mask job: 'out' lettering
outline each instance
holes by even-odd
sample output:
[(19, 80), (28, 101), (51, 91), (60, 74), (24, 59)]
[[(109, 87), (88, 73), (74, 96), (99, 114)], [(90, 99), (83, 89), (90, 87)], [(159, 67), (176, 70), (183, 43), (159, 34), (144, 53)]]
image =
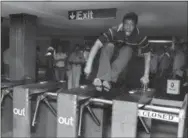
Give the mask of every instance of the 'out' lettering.
[(16, 116), (17, 115), (21, 116), (25, 116), (25, 108), (21, 109), (15, 108), (14, 107), (13, 112)]
[(73, 126), (73, 118), (72, 117), (68, 118), (63, 117), (59, 117), (58, 120), (59, 123), (62, 124), (70, 126)]

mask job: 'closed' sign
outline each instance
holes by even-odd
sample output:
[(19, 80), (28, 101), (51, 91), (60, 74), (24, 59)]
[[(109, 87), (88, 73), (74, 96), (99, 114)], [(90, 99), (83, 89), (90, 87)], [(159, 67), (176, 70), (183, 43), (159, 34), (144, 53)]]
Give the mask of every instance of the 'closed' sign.
[(172, 94), (176, 95), (180, 94), (180, 81), (178, 80), (168, 80), (167, 83), (167, 92), (168, 94)]

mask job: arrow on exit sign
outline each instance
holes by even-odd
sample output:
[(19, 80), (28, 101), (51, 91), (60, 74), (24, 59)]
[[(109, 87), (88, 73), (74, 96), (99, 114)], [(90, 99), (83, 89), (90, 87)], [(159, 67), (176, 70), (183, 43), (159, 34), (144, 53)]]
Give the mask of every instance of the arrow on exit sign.
[(74, 12), (71, 12), (70, 16), (69, 14), (70, 19), (73, 19), (71, 20), (75, 19), (76, 15), (75, 16)]

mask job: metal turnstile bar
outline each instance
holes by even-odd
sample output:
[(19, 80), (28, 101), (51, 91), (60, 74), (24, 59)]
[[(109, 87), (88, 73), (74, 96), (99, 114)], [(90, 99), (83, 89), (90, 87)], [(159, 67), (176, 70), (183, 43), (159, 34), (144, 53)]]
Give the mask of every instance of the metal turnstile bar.
[[(144, 109), (153, 110), (165, 112), (178, 114), (180, 113), (180, 109), (178, 108), (167, 107), (163, 107), (159, 106), (151, 105), (138, 104), (138, 108), (140, 108), (144, 106)], [(103, 103), (105, 104), (112, 105), (113, 103), (113, 101), (109, 100), (102, 99), (96, 98), (91, 98), (90, 101), (93, 102)], [(47, 95), (57, 97), (58, 94), (56, 93), (52, 93), (48, 92), (48, 93), (45, 94)]]
[(141, 104), (138, 104), (138, 106), (139, 108), (143, 106), (144, 106), (144, 109), (152, 110), (166, 112), (170, 113), (174, 113), (179, 114), (180, 110), (181, 109), (175, 108), (163, 107), (159, 106), (149, 105), (145, 105), (145, 106)]
[(153, 98), (151, 102), (151, 104), (157, 105), (160, 106), (168, 106), (180, 108), (182, 107), (182, 103), (184, 102), (180, 101), (168, 100), (161, 99)]
[(101, 99), (95, 98), (91, 98), (90, 101), (92, 102), (96, 102), (105, 104), (112, 105), (113, 103), (113, 101), (109, 100)]
[[(160, 106), (148, 105), (138, 104), (138, 108), (143, 107), (144, 105), (144, 109), (147, 109), (160, 111), (174, 113), (179, 114), (180, 110), (181, 109), (175, 108), (162, 107)], [(89, 101), (102, 103), (107, 104), (113, 105), (112, 104), (114, 103), (110, 100), (107, 100), (95, 98), (93, 98)]]
[(59, 95), (57, 93), (51, 92), (46, 92), (45, 95), (48, 96), (57, 97)]

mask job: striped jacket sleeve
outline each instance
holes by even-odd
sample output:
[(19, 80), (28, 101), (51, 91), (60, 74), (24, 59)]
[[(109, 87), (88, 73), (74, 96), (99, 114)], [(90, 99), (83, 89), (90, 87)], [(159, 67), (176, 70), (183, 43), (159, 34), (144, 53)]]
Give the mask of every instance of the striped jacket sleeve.
[(141, 53), (146, 53), (150, 52), (150, 45), (148, 41), (148, 37), (146, 36), (142, 37), (141, 36), (138, 42), (138, 46), (141, 50)]
[(114, 39), (114, 32), (112, 28), (109, 28), (108, 31), (107, 31), (100, 36), (99, 39), (99, 40), (104, 44), (108, 42), (112, 42)]

